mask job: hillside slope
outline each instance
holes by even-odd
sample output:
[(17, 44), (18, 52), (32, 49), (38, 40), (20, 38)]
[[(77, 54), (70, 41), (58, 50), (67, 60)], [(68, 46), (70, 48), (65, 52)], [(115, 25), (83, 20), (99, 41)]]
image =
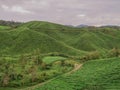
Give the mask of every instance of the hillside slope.
[(69, 90), (67, 89), (72, 90), (119, 90), (120, 88), (120, 65), (119, 61), (120, 63), (120, 58), (113, 58), (111, 59), (95, 60), (87, 62), (83, 65), (81, 69), (70, 75), (64, 76), (66, 75), (61, 76), (42, 86), (35, 89), (36, 90), (45, 90), (49, 88), (49, 90), (54, 90), (52, 89), (59, 90)]
[[(87, 51), (95, 50), (99, 48), (102, 49), (100, 48), (106, 49), (110, 49), (114, 47), (119, 47), (120, 45), (119, 38), (120, 30), (115, 28), (89, 28), (91, 27), (85, 28), (79, 28), (67, 27), (62, 25), (46, 22), (38, 22), (32, 21), (34, 22), (29, 22), (25, 24), (25, 26), (32, 30), (35, 30), (39, 32), (42, 32), (49, 35), (50, 36), (57, 39), (57, 40), (61, 40), (61, 41), (66, 43), (67, 44), (68, 44), (73, 47), (80, 50), (81, 49)], [(113, 41), (112, 43), (110, 42)]]
[(1, 52), (2, 53), (8, 53), (17, 54), (28, 53), (32, 52), (37, 49), (39, 48), (41, 53), (47, 53), (56, 52), (69, 54), (74, 55), (79, 54), (83, 54), (86, 52), (75, 49), (74, 48), (69, 46), (64, 43), (57, 40), (43, 33), (38, 32), (31, 30), (22, 30), (20, 31), (16, 30), (14, 31), (4, 32), (0, 32), (1, 36), (1, 38), (0, 38), (2, 42), (0, 42), (1, 48), (0, 46)]
[(8, 29), (10, 30), (5, 30), (0, 29), (0, 38), (1, 42), (0, 43), (1, 47), (0, 48), (1, 53), (7, 54), (14, 53), (12, 54), (30, 53), (36, 49), (39, 48), (42, 54), (43, 53), (59, 52), (61, 53), (73, 55), (82, 55), (90, 51), (94, 51), (105, 52), (115, 47), (116, 47), (120, 48), (120, 29), (118, 28), (105, 28), (107, 27), (102, 28), (98, 28), (94, 27), (94, 28), (89, 27), (85, 28), (78, 28), (70, 27), (58, 24), (48, 22), (38, 21), (32, 21), (30, 22), (24, 23), (19, 26), (19, 27)]

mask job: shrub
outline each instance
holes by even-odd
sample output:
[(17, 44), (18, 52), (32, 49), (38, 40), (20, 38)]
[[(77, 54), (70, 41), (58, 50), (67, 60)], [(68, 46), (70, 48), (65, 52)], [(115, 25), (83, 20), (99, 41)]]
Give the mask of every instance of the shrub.
[(118, 48), (113, 48), (113, 49), (109, 51), (108, 56), (111, 57), (119, 57), (120, 55), (120, 49)]
[(100, 57), (100, 55), (98, 51), (93, 51), (95, 52), (92, 52), (86, 55), (81, 58), (82, 61), (86, 61), (90, 60), (99, 59)]

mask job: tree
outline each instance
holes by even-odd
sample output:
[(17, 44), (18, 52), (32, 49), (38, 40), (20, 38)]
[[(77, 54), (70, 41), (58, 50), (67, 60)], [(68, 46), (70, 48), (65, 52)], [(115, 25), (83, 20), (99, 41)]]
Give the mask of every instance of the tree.
[(21, 55), (19, 61), (20, 66), (21, 64), (22, 69), (24, 69), (26, 64), (27, 64), (27, 57), (25, 55)]
[(46, 63), (42, 63), (41, 66), (42, 71), (43, 70), (47, 69), (47, 67)]
[(9, 83), (10, 78), (8, 73), (5, 73), (3, 76), (2, 80), (2, 84), (3, 86), (7, 86)]
[(40, 54), (40, 49), (39, 48), (34, 51), (32, 59), (36, 65), (41, 65), (43, 62), (41, 58), (42, 58)]
[(10, 21), (8, 21), (0, 20), (0, 25), (7, 26), (12, 26), (10, 27), (15, 28), (23, 23), (20, 22)]
[(10, 74), (9, 68), (10, 70), (10, 63), (6, 61), (3, 66), (4, 70), (3, 71), (2, 81), (1, 79), (2, 83), (3, 84), (1, 85), (6, 86), (9, 84), (10, 79), (10, 75), (9, 72)]
[(99, 59), (100, 57), (100, 55), (98, 51), (93, 51), (95, 52), (91, 52), (81, 58), (82, 61), (86, 61), (90, 60)]
[(64, 66), (65, 65), (65, 61), (63, 60), (61, 60), (61, 66)]
[(112, 57), (119, 57), (120, 53), (120, 49), (116, 47), (114, 48), (111, 50), (110, 49), (109, 56)]
[(37, 71), (38, 67), (34, 65), (35, 66), (30, 67), (29, 71), (31, 75), (31, 79), (33, 83), (36, 79), (37, 77)]

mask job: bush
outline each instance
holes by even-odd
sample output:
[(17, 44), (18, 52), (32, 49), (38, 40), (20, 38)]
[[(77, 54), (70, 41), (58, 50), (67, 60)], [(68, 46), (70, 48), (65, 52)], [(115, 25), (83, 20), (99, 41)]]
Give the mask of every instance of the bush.
[(90, 60), (99, 59), (100, 57), (100, 56), (99, 52), (95, 51), (93, 52), (92, 52), (86, 55), (81, 58), (82, 61), (86, 61)]
[(120, 49), (118, 48), (113, 48), (113, 49), (109, 51), (108, 56), (109, 57), (119, 57), (120, 55)]

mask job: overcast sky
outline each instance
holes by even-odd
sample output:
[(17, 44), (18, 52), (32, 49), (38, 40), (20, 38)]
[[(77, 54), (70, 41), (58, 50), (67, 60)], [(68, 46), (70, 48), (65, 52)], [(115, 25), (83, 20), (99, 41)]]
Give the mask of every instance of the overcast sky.
[(0, 19), (8, 20), (23, 21), (29, 21), (36, 20), (53, 22), (57, 23), (66, 24), (77, 25), (81, 24), (96, 25), (104, 25), (109, 24), (120, 25), (120, 0), (0, 0)]

